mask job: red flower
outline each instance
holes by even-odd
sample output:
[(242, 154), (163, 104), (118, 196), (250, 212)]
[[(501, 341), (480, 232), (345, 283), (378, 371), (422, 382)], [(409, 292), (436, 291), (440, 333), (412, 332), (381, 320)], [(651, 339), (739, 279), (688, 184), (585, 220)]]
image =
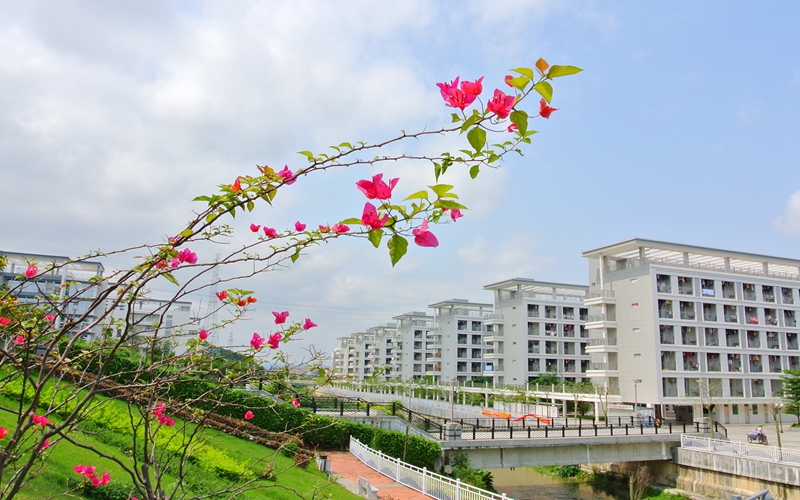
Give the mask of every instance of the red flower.
[(437, 247), (439, 243), (437, 239), (434, 234), (428, 231), (428, 226), (427, 219), (424, 219), (420, 227), (412, 231), (415, 237), (415, 242), (418, 246), (427, 247)]
[(209, 331), (208, 333), (205, 329), (201, 329), (198, 334), (199, 339), (202, 340), (206, 340), (209, 336)]
[(269, 238), (273, 238), (278, 236), (276, 229), (267, 227), (264, 227), (264, 231), (265, 235)]
[(220, 301), (224, 301), (227, 298), (228, 294), (226, 290), (222, 290), (222, 291), (216, 293), (216, 295)]
[(237, 192), (241, 191), (240, 179), (241, 178), (237, 177), (234, 183), (230, 187), (231, 190), (235, 192)]
[(330, 227), (326, 225), (319, 225), (319, 231), (322, 233), (329, 233), (330, 231)]
[(294, 407), (299, 408), (300, 406), (300, 402), (295, 398), (293, 398), (291, 402)]
[(513, 87), (513, 84), (510, 82), (512, 81), (514, 77), (511, 75), (506, 75), (504, 80), (506, 84), (510, 87)]
[(342, 234), (346, 233), (350, 231), (350, 227), (346, 225), (338, 223), (333, 226), (332, 225), (332, 230), (337, 234)]
[(518, 126), (514, 123), (511, 123), (508, 127), (507, 129), (509, 133), (513, 133), (514, 131), (518, 130)]
[(261, 226), (262, 225), (257, 225), (253, 223), (251, 223), (250, 228), (251, 231), (255, 233), (256, 233), (260, 230)]
[(256, 303), (257, 301), (257, 299), (251, 296), (248, 296), (246, 300), (248, 304), (249, 303)]
[(9, 431), (3, 427), (0, 427), (0, 440), (4, 439), (8, 433)]
[(307, 226), (299, 221), (298, 220), (295, 224), (295, 227), (296, 231), (301, 232), (305, 230)]
[(39, 425), (42, 427), (46, 427), (50, 422), (50, 420), (45, 416), (40, 416), (36, 414), (33, 414), (31, 418), (34, 424)]
[(361, 220), (362, 224), (369, 227), (372, 230), (376, 230), (381, 229), (385, 225), (389, 218), (388, 214), (384, 214), (383, 217), (379, 217), (375, 206), (368, 202), (367, 202), (364, 207)]
[(466, 94), (472, 95), (476, 96), (482, 94), (482, 81), (484, 77), (481, 77), (474, 82), (462, 81), (461, 86), (461, 90)]
[(451, 217), (454, 222), (458, 220), (456, 219), (463, 217), (463, 215), (460, 209), (453, 209), (451, 212)]
[(25, 343), (25, 337), (21, 335), (18, 335), (14, 340), (14, 344), (17, 345), (21, 345)]
[(314, 327), (318, 326), (309, 319), (311, 318), (306, 318), (304, 323), (302, 326), (303, 330), (308, 330), (313, 327)]
[(178, 258), (181, 263), (196, 264), (197, 262), (197, 257), (196, 253), (192, 252), (190, 249), (186, 248), (178, 253)]
[(29, 264), (25, 272), (25, 276), (29, 279), (34, 277), (38, 272), (38, 270), (33, 264)]
[(50, 447), (51, 444), (48, 437), (47, 439), (45, 439), (40, 449), (40, 451), (42, 451)]
[(543, 97), (540, 101), (540, 106), (539, 115), (548, 120), (552, 112), (559, 109), (548, 106), (546, 101)]
[(507, 118), (511, 111), (516, 101), (516, 96), (507, 95), (498, 89), (494, 90), (494, 96), (487, 105), (487, 110), (496, 114), (501, 119)]
[(276, 332), (272, 334), (271, 334), (267, 342), (268, 346), (272, 349), (277, 349), (279, 346), (279, 344), (283, 337), (280, 332)]
[(247, 302), (245, 299), (242, 299), (238, 300), (237, 304), (239, 307), (243, 307), (246, 306)]
[(254, 418), (255, 414), (254, 416), (253, 412), (248, 410), (248, 411), (245, 412), (244, 417), (246, 420), (250, 420)]
[(368, 199), (379, 199), (383, 200), (391, 198), (392, 191), (399, 180), (398, 178), (392, 179), (390, 180), (388, 185), (382, 181), (383, 174), (380, 173), (373, 176), (372, 181), (365, 180), (361, 180), (356, 183), (357, 187), (366, 195)]
[(11, 323), (11, 319), (6, 317), (0, 317), (0, 326), (6, 326)]
[(272, 313), (275, 317), (275, 324), (284, 324), (289, 315), (289, 311), (277, 312), (273, 311)]
[(250, 343), (251, 347), (257, 350), (260, 350), (263, 345), (265, 341), (265, 339), (256, 333), (254, 333), (252, 338), (251, 339)]

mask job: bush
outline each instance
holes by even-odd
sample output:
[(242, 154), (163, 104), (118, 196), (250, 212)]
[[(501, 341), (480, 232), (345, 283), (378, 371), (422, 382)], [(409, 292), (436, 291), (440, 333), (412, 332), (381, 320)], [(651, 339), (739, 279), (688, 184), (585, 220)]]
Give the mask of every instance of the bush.
[(110, 483), (103, 486), (92, 486), (90, 482), (84, 481), (81, 493), (86, 499), (95, 500), (129, 500), (132, 496), (136, 496), (136, 492), (133, 486), (129, 484)]

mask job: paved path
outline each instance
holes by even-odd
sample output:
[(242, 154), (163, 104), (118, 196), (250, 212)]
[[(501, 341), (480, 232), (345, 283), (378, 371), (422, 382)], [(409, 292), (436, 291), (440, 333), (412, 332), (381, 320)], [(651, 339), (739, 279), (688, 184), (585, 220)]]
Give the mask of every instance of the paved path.
[[(785, 419), (781, 436), (781, 443), (783, 448), (794, 449), (800, 449), (800, 428), (792, 428), (791, 424), (797, 421), (795, 416), (788, 416), (792, 420), (787, 424)], [(727, 424), (728, 434), (728, 439), (735, 441), (747, 442), (747, 434), (755, 428), (758, 424)], [(764, 431), (767, 435), (770, 446), (778, 446), (775, 427), (774, 423), (770, 423), (763, 426)]]
[(396, 500), (430, 500), (430, 498), (415, 490), (399, 483), (367, 466), (349, 452), (335, 452), (327, 454), (331, 464), (331, 470), (341, 478), (337, 481), (355, 494), (357, 491), (357, 481), (359, 476), (368, 480), (372, 486), (378, 488), (378, 497), (383, 500), (391, 499)]

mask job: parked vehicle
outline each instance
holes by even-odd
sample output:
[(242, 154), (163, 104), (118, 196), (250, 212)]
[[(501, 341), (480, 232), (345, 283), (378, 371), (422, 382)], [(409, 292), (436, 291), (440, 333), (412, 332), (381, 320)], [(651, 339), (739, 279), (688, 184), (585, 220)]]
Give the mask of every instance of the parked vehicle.
[(754, 442), (759, 444), (768, 445), (768, 440), (766, 434), (762, 431), (757, 429), (750, 432), (747, 436), (748, 443), (754, 443)]

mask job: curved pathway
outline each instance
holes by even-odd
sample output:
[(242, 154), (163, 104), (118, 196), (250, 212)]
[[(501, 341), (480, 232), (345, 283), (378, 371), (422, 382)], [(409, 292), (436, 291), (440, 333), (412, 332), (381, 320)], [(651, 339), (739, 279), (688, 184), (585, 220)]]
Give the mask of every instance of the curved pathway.
[(327, 454), (331, 464), (331, 471), (339, 476), (338, 482), (354, 493), (357, 493), (357, 482), (359, 475), (369, 481), (372, 486), (378, 488), (378, 497), (383, 500), (430, 500), (430, 497), (399, 483), (367, 466), (349, 452), (333, 452)]

